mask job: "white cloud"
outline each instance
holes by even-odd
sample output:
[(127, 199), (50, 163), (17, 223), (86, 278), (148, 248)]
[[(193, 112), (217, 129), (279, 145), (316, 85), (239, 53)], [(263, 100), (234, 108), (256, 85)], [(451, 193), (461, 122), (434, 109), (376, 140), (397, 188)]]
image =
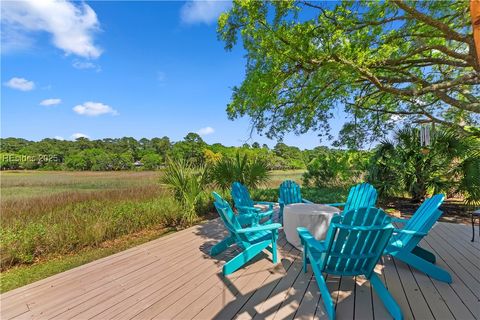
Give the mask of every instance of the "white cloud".
[(213, 128), (209, 126), (202, 128), (197, 131), (197, 132), (200, 136), (204, 136), (212, 134), (215, 132), (214, 128)]
[(35, 85), (33, 81), (30, 81), (26, 79), (17, 77), (13, 77), (8, 81), (4, 83), (4, 85), (10, 88), (23, 91), (29, 91), (34, 89)]
[(75, 140), (79, 138), (85, 138), (89, 139), (91, 138), (87, 135), (82, 133), (75, 133), (71, 135), (71, 139)]
[(46, 32), (51, 34), (53, 44), (67, 54), (72, 54), (87, 58), (97, 58), (101, 55), (102, 51), (99, 47), (94, 44), (93, 34), (99, 30), (99, 22), (96, 14), (92, 8), (85, 3), (77, 4), (67, 1), (43, 0), (24, 0), (22, 1), (2, 1), (1, 19), (2, 21), (2, 47), (7, 50), (28, 46), (28, 41), (32, 41), (31, 33), (36, 32)]
[(61, 103), (61, 99), (56, 98), (53, 98), (49, 99), (41, 100), (40, 105), (45, 106), (50, 106), (57, 105)]
[(98, 65), (92, 62), (88, 61), (83, 61), (75, 60), (72, 64), (73, 67), (77, 69), (83, 70), (84, 69), (95, 69), (95, 71), (99, 72), (101, 71), (101, 67)]
[[(34, 39), (33, 39), (25, 33), (18, 30), (11, 26), (7, 25), (3, 20), (3, 7), (2, 9), (2, 21), (0, 31), (1, 37), (1, 50), (2, 54), (7, 53), (14, 53), (20, 51), (26, 50), (34, 45)], [(3, 6), (3, 1), (1, 5)]]
[(62, 136), (54, 136), (54, 139), (62, 141), (65, 140)]
[(210, 24), (215, 22), (221, 13), (227, 10), (231, 7), (231, 1), (199, 0), (189, 1), (184, 4), (181, 9), (180, 15), (182, 23), (191, 24), (201, 23)]
[(73, 109), (77, 114), (89, 116), (97, 116), (105, 114), (109, 114), (116, 115), (119, 113), (116, 110), (109, 106), (105, 104), (98, 102), (93, 102), (89, 101), (84, 103), (80, 105), (75, 106)]

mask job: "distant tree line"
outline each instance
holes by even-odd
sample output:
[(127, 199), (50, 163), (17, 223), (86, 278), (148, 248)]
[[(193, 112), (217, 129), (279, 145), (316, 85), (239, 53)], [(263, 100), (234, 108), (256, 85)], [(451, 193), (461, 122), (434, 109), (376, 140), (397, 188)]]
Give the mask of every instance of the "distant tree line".
[(28, 169), (58, 170), (99, 171), (132, 170), (136, 168), (146, 170), (155, 170), (163, 167), (168, 157), (187, 160), (195, 164), (210, 164), (215, 163), (223, 157), (233, 158), (237, 153), (245, 154), (252, 158), (259, 158), (266, 161), (271, 169), (304, 169), (318, 155), (329, 151), (328, 147), (318, 147), (312, 150), (303, 150), (294, 146), (289, 146), (282, 142), (277, 143), (272, 150), (266, 144), (260, 145), (257, 141), (250, 144), (246, 143), (239, 147), (231, 146), (225, 146), (219, 143), (208, 145), (197, 133), (188, 133), (182, 141), (174, 142), (167, 137), (147, 139), (148, 138), (137, 139), (130, 137), (90, 140), (86, 138), (79, 138), (74, 141), (60, 140), (48, 138), (38, 141), (31, 141), (19, 138), (8, 138), (0, 139), (0, 165), (3, 170)]
[[(241, 157), (246, 157), (255, 163), (265, 163), (268, 170), (304, 169), (303, 180), (304, 185), (312, 185), (317, 187), (348, 186), (361, 181), (368, 181), (377, 187), (382, 196), (408, 195), (418, 202), (429, 194), (441, 192), (451, 195), (462, 195), (466, 202), (473, 205), (480, 205), (480, 138), (474, 136), (466, 137), (455, 131), (440, 127), (433, 134), (430, 146), (422, 146), (419, 138), (420, 134), (419, 129), (407, 127), (396, 132), (391, 140), (384, 140), (372, 151), (336, 149), (320, 146), (310, 150), (304, 150), (278, 142), (272, 149), (256, 142), (238, 147), (232, 146), (225, 146), (219, 143), (208, 145), (197, 133), (189, 133), (181, 141), (172, 142), (168, 137), (136, 140), (130, 137), (112, 139), (90, 140), (82, 137), (74, 141), (46, 139), (36, 142), (18, 138), (10, 138), (0, 139), (0, 166), (2, 170), (12, 170), (21, 169), (97, 171), (131, 170), (154, 170), (162, 168), (173, 160), (181, 160), (186, 166), (216, 168), (217, 180), (230, 182), (235, 166)], [(246, 166), (238, 164), (242, 169)]]

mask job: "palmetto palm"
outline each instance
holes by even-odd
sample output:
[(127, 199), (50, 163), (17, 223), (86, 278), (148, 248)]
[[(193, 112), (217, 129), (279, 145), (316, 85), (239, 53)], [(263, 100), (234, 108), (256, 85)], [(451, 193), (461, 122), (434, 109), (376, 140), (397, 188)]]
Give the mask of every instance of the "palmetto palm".
[(397, 132), (393, 141), (387, 140), (382, 142), (377, 148), (372, 160), (369, 172), (369, 180), (384, 194), (393, 194), (404, 191), (409, 192), (414, 201), (422, 201), (430, 190), (435, 193), (440, 192), (458, 191), (462, 193), (469, 204), (480, 200), (480, 194), (478, 190), (480, 186), (479, 175), (480, 168), (479, 139), (474, 137), (463, 137), (453, 131), (437, 130), (428, 149), (423, 148), (420, 144), (418, 129), (404, 128)]
[(249, 188), (257, 188), (259, 185), (268, 181), (269, 177), (268, 165), (265, 161), (258, 158), (248, 159), (247, 155), (241, 156), (238, 152), (233, 159), (229, 158), (223, 158), (212, 168), (212, 177), (216, 185), (223, 190), (229, 189), (232, 183), (236, 181), (240, 182)]
[(183, 217), (185, 223), (190, 224), (194, 222), (197, 217), (196, 210), (200, 203), (206, 195), (207, 175), (207, 168), (204, 166), (195, 166), (189, 161), (182, 159), (174, 159), (167, 158), (167, 165), (161, 181), (171, 189), (176, 200), (184, 207), (185, 211)]

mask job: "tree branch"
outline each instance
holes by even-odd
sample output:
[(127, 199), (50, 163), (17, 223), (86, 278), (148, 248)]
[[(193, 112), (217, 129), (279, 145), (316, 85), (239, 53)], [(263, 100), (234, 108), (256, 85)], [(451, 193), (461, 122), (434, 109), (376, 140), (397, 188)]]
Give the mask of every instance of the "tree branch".
[(470, 44), (469, 38), (466, 36), (459, 33), (452, 29), (447, 25), (438, 20), (426, 15), (412, 7), (408, 6), (403, 0), (394, 0), (393, 2), (400, 8), (411, 15), (413, 17), (443, 32), (447, 38), (461, 42), (465, 43)]

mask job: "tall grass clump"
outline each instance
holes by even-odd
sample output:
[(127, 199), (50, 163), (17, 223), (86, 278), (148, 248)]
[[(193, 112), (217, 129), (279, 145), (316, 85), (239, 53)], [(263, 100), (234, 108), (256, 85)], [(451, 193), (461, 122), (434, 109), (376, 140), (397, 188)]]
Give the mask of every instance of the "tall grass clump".
[(212, 170), (211, 176), (216, 185), (223, 190), (228, 190), (233, 182), (239, 182), (251, 189), (255, 189), (264, 184), (270, 179), (270, 174), (267, 163), (265, 160), (258, 158), (249, 159), (246, 154), (242, 157), (238, 152), (234, 158), (229, 158), (225, 157), (216, 163)]
[(31, 263), (47, 255), (72, 253), (86, 247), (97, 247), (104, 241), (151, 228), (164, 228), (178, 225), (181, 220), (179, 213), (181, 209), (173, 198), (166, 195), (141, 200), (131, 199), (120, 201), (116, 199), (91, 200), (71, 204), (48, 211), (41, 215), (35, 215), (29, 219), (25, 214), (16, 219), (10, 217), (2, 223), (2, 227), (0, 231), (0, 243), (1, 269), (5, 270), (14, 265), (19, 264)]
[(173, 196), (183, 208), (182, 221), (184, 225), (192, 225), (198, 218), (198, 213), (203, 211), (202, 208), (204, 208), (207, 200), (208, 174), (207, 167), (203, 165), (195, 165), (191, 162), (183, 159), (172, 159), (168, 158), (166, 167), (161, 182), (165, 184), (172, 192)]

